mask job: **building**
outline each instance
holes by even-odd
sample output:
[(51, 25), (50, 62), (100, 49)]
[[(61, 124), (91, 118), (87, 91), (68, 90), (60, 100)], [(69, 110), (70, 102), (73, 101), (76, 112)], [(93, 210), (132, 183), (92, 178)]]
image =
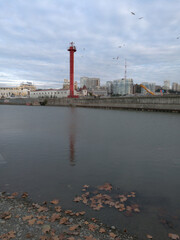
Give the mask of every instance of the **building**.
[(112, 95), (112, 81), (107, 81), (106, 83), (107, 93), (108, 95)]
[(133, 84), (133, 94), (140, 94), (141, 92), (141, 86), (139, 84), (135, 84), (134, 86)]
[(133, 93), (133, 79), (127, 79), (121, 78), (123, 79), (115, 80), (112, 82), (112, 94), (115, 95), (119, 95), (123, 96), (124, 95), (128, 95)]
[(29, 97), (30, 95), (30, 91), (35, 91), (36, 89), (36, 87), (30, 82), (26, 82), (28, 83), (21, 83), (19, 87), (14, 87), (0, 88), (0, 98), (4, 98), (19, 97), (17, 98), (25, 97)]
[[(151, 91), (155, 93), (155, 83), (143, 82), (142, 85), (143, 85)], [(141, 94), (147, 94), (147, 91), (145, 89), (141, 88)]]
[(163, 89), (166, 90), (170, 90), (170, 81), (166, 80), (165, 82), (164, 80), (164, 84)]
[[(70, 89), (70, 81), (68, 79), (64, 79), (63, 88), (63, 89), (68, 90)], [(76, 91), (78, 87), (77, 82), (76, 80), (74, 83), (74, 88)]]
[(80, 86), (82, 89), (85, 85), (87, 89), (90, 90), (94, 89), (98, 87), (100, 87), (100, 78), (93, 78), (85, 77), (81, 77), (80, 80)]
[(70, 90), (60, 89), (44, 89), (40, 90), (32, 91), (30, 93), (30, 97), (33, 98), (59, 98), (68, 97), (70, 93)]
[(172, 85), (172, 90), (176, 92), (180, 90), (179, 89), (180, 85), (177, 83), (173, 82)]
[(92, 90), (92, 94), (95, 96), (107, 96), (108, 95), (106, 87), (100, 87)]

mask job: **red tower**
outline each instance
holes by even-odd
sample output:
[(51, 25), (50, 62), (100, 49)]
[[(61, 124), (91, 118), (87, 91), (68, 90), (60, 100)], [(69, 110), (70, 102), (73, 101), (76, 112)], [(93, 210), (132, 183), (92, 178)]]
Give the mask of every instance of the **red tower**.
[(76, 46), (75, 48), (73, 41), (72, 43), (71, 41), (70, 46), (68, 50), (70, 53), (70, 95), (67, 97), (72, 98), (76, 98), (79, 96), (75, 96), (74, 93), (74, 52), (76, 52)]

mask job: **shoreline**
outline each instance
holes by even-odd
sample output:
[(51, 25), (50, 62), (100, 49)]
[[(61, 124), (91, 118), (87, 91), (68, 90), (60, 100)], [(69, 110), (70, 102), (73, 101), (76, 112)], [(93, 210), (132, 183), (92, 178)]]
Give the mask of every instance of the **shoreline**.
[(41, 204), (35, 203), (29, 198), (27, 193), (23, 193), (20, 197), (18, 193), (7, 194), (5, 193), (0, 193), (0, 239), (6, 240), (10, 239), (14, 239), (21, 240), (27, 239), (52, 240), (78, 240), (82, 239), (87, 240), (107, 239), (126, 240), (136, 240), (139, 238), (131, 236), (129, 234), (118, 229), (113, 226), (108, 226), (104, 224), (98, 220), (94, 218), (88, 219), (84, 211), (80, 212), (73, 212), (70, 210), (65, 210), (61, 208), (57, 199), (53, 200), (48, 203), (44, 202)]

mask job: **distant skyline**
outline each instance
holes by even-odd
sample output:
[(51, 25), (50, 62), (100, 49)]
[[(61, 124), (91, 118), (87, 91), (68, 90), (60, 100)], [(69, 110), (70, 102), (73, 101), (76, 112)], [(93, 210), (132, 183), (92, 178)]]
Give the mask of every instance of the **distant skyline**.
[(124, 77), (124, 70), (125, 58), (127, 62), (127, 78), (132, 78), (134, 83), (149, 82), (154, 82), (158, 85), (162, 85), (165, 80), (180, 83), (180, 0), (171, 1), (163, 0), (128, 0), (124, 1), (120, 0), (93, 0), (89, 1), (81, 0), (33, 0), (29, 1), (19, 0), (0, 1), (0, 87), (6, 87), (17, 86), (22, 82), (31, 81), (39, 88), (57, 88), (62, 87), (64, 79), (69, 79), (69, 53), (67, 50), (69, 43), (73, 41), (77, 49), (75, 56), (75, 81), (80, 82), (80, 77), (99, 77), (102, 85), (109, 81), (119, 79)]

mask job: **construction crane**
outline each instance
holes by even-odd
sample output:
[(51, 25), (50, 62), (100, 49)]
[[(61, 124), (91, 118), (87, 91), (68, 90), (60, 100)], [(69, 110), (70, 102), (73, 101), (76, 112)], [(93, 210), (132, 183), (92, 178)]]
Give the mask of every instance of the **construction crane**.
[(146, 91), (152, 95), (155, 95), (155, 93), (150, 90), (142, 84), (139, 85), (146, 90)]

